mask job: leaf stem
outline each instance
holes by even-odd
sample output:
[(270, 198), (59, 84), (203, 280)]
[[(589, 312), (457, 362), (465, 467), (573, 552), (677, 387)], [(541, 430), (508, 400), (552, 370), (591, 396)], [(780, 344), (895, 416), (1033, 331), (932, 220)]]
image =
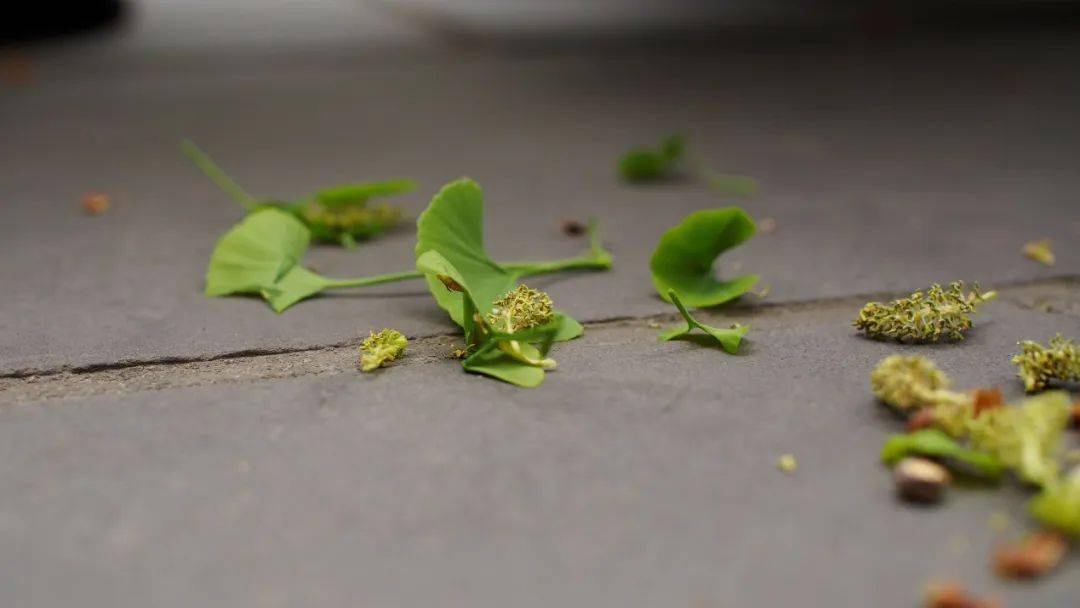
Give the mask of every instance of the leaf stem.
[(248, 193), (234, 181), (204, 152), (192, 141), (186, 139), (181, 142), (181, 148), (184, 154), (221, 190), (250, 212), (258, 206), (258, 201)]
[(330, 279), (327, 288), (348, 288), (363, 287), (406, 280), (421, 278), (424, 276), (420, 271), (412, 270), (357, 278), (345, 279)]

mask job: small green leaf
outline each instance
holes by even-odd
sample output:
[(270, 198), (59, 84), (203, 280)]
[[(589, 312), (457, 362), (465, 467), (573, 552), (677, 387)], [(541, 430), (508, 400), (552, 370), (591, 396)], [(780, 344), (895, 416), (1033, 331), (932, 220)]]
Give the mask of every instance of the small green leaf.
[(1030, 501), (1029, 508), (1032, 514), (1040, 523), (1071, 535), (1080, 537), (1080, 468), (1078, 468), (1068, 477), (1059, 483), (1048, 486), (1039, 494)]
[[(515, 359), (496, 348), (482, 349), (463, 361), (463, 366), (466, 371), (489, 376), (521, 387), (532, 388), (539, 386), (545, 378), (545, 372), (542, 368), (525, 364)], [(533, 357), (539, 357), (540, 353), (536, 348), (528, 344), (521, 344), (523, 352)]]
[(887, 440), (881, 452), (881, 458), (887, 465), (893, 465), (908, 455), (915, 454), (940, 459), (949, 467), (964, 473), (973, 473), (981, 477), (996, 479), (1000, 477), (1005, 467), (991, 454), (965, 448), (939, 429), (926, 429), (911, 433), (894, 435)]
[(302, 267), (301, 263), (310, 238), (308, 229), (289, 213), (266, 207), (251, 213), (219, 240), (211, 257), (206, 276), (206, 296), (217, 296), (241, 293), (256, 293), (265, 298), (276, 311), (280, 312), (295, 302), (319, 292), (328, 285), (330, 281)]
[(670, 301), (668, 293), (675, 290), (687, 306), (697, 308), (714, 306), (736, 298), (750, 290), (759, 280), (758, 275), (747, 275), (727, 281), (719, 281), (714, 274), (713, 265), (722, 253), (748, 240), (756, 231), (752, 219), (739, 207), (726, 207), (692, 213), (679, 224), (663, 234), (650, 262), (653, 281), (657, 291), (665, 300)]
[(323, 206), (329, 208), (337, 208), (367, 201), (374, 198), (395, 196), (411, 192), (416, 189), (416, 182), (409, 180), (391, 180), (380, 182), (343, 185), (321, 190), (314, 195), (314, 199)]
[(735, 354), (743, 337), (750, 327), (736, 324), (729, 328), (721, 328), (702, 324), (695, 319), (683, 305), (674, 291), (670, 290), (668, 294), (669, 300), (673, 302), (685, 319), (685, 324), (665, 331), (660, 334), (660, 339), (664, 341), (684, 338), (695, 328), (702, 330), (717, 340), (724, 350), (730, 354)]
[(618, 171), (621, 178), (625, 181), (635, 183), (664, 180), (672, 177), (676, 163), (681, 158), (684, 147), (683, 137), (677, 135), (673, 135), (666, 138), (657, 150), (643, 148), (632, 150), (620, 158), (618, 165)]

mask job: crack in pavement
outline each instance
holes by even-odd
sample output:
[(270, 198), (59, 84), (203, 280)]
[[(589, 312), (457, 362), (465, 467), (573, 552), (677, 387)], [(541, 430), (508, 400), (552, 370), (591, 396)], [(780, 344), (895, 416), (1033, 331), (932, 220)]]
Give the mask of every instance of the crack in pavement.
[[(115, 394), (314, 375), (358, 373), (358, 347), (360, 342), (358, 338), (335, 344), (286, 349), (252, 349), (203, 357), (174, 357), (12, 373), (0, 376), (0, 404), (83, 397), (102, 394)], [(758, 331), (789, 328), (795, 316), (833, 315), (849, 312), (852, 317), (865, 302), (907, 296), (908, 292), (857, 295), (780, 303), (736, 303), (720, 311), (708, 310), (696, 313), (704, 320), (751, 322)], [(1067, 276), (1048, 279), (1022, 281), (997, 286), (1001, 302), (1024, 310), (1080, 317), (1080, 276)], [(452, 351), (459, 346), (457, 333), (441, 333), (410, 338), (408, 355), (393, 366), (418, 365), (453, 360)], [(673, 312), (637, 317), (617, 316), (586, 321), (583, 325), (595, 334), (611, 328), (636, 328), (655, 333), (657, 323), (673, 323), (680, 317)]]

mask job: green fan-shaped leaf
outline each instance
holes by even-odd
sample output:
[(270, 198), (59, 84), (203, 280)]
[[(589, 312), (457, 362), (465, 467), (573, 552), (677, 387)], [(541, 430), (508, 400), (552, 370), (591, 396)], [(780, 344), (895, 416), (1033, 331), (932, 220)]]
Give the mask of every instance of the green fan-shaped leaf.
[(674, 291), (669, 291), (669, 300), (675, 304), (686, 321), (683, 325), (665, 331), (660, 334), (660, 339), (664, 341), (683, 338), (689, 335), (693, 328), (697, 328), (716, 339), (724, 350), (732, 355), (736, 353), (743, 337), (750, 327), (736, 324), (729, 328), (723, 328), (706, 325), (697, 321), (684, 306)]
[(695, 308), (714, 306), (734, 299), (745, 293), (755, 285), (760, 278), (755, 275), (746, 275), (727, 281), (720, 281), (714, 274), (714, 262), (722, 253), (748, 240), (755, 232), (754, 222), (740, 207), (726, 207), (692, 213), (679, 224), (663, 234), (649, 262), (656, 291), (666, 300), (670, 301), (668, 293), (673, 290), (677, 292), (685, 305)]
[[(436, 251), (465, 278), (478, 312), (483, 315), (489, 312), (494, 301), (513, 288), (515, 284), (515, 274), (505, 269), (490, 258), (484, 248), (483, 227), (483, 194), (479, 185), (468, 179), (460, 179), (443, 187), (417, 221), (417, 242), (415, 251), (418, 258), (427, 251)], [(462, 324), (461, 293), (448, 292), (438, 280), (428, 274), (427, 279), (430, 290), (440, 306), (449, 313), (456, 323)]]
[(302, 267), (301, 263), (309, 243), (310, 233), (304, 225), (289, 213), (271, 208), (265, 208), (254, 211), (219, 239), (209, 263), (206, 278), (206, 295), (211, 296), (245, 293), (258, 294), (265, 298), (276, 311), (280, 312), (292, 304), (324, 289), (331, 281)]

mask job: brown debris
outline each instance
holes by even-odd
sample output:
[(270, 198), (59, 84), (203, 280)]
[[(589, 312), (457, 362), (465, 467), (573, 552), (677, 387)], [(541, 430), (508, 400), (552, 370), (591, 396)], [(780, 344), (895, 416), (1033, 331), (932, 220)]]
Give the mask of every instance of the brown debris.
[(1002, 608), (1001, 604), (995, 600), (981, 599), (970, 595), (965, 588), (955, 583), (948, 582), (931, 585), (927, 587), (924, 603), (924, 608)]
[(764, 234), (772, 233), (776, 228), (776, 220), (770, 217), (767, 217), (760, 220), (757, 225), (758, 231)]
[(1067, 549), (1067, 540), (1057, 532), (1043, 531), (1029, 536), (1017, 542), (1000, 547), (994, 554), (994, 571), (1003, 578), (1022, 579), (1037, 578), (1051, 571), (1059, 564)]
[(91, 215), (100, 215), (108, 211), (111, 202), (109, 196), (103, 193), (97, 192), (92, 192), (84, 195), (81, 199), (80, 204), (83, 211)]
[(1080, 428), (1080, 399), (1072, 405), (1071, 412), (1071, 423), (1074, 428)]
[(575, 220), (566, 220), (561, 223), (561, 231), (568, 236), (580, 236), (586, 233), (587, 229), (587, 225)]
[(932, 408), (921, 408), (909, 417), (907, 423), (906, 431), (910, 433), (929, 428), (934, 428), (937, 424), (937, 420), (934, 412)]
[(1003, 407), (1005, 403), (1001, 390), (997, 386), (989, 389), (976, 389), (973, 394), (973, 414), (976, 418), (984, 411)]

